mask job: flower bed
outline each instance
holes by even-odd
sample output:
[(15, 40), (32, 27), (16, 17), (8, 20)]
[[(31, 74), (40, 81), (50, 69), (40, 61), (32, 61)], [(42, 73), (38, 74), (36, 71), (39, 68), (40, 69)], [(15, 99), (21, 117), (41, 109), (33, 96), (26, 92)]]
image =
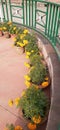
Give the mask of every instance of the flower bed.
[[(18, 47), (22, 49), (23, 49), (23, 53), (25, 53), (26, 57), (27, 59), (28, 57), (28, 61), (27, 63), (25, 62), (24, 64), (27, 68), (28, 66), (28, 73), (24, 76), (25, 80), (25, 84), (27, 88), (26, 88), (24, 92), (23, 90), (22, 96), (15, 99), (15, 101), (11, 100), (9, 100), (9, 106), (11, 106), (15, 103), (18, 108), (23, 110), (24, 112), (24, 116), (27, 120), (29, 118), (31, 122), (29, 126), (28, 124), (28, 128), (30, 129), (29, 127), (31, 126), (35, 128), (36, 130), (37, 124), (40, 124), (45, 117), (47, 112), (49, 109), (49, 104), (48, 97), (45, 95), (44, 90), (44, 89), (50, 85), (50, 78), (46, 63), (43, 56), (42, 52), (38, 47), (38, 43), (37, 45), (38, 41), (37, 38), (34, 33), (31, 33), (28, 29), (24, 28), (18, 28), (17, 26), (10, 22), (8, 22), (6, 23), (1, 24), (0, 30), (1, 30), (4, 35), (5, 35), (5, 32), (8, 32), (10, 37), (9, 38), (13, 35), (11, 34), (13, 34), (15, 38), (14, 39), (14, 44), (18, 49)], [(16, 128), (16, 130), (20, 130), (20, 128)], [(9, 127), (8, 130), (10, 130)], [(15, 128), (12, 129), (15, 130)], [(8, 38), (7, 36), (6, 38)], [(32, 123), (34, 124), (31, 124)]]

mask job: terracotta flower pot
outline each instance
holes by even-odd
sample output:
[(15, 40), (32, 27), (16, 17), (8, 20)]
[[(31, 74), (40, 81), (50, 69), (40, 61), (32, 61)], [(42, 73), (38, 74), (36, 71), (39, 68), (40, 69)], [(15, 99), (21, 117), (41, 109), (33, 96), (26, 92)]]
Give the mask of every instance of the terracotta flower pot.
[(0, 33), (0, 37), (3, 36), (3, 32), (1, 30)]
[(7, 32), (4, 32), (5, 39), (6, 38), (10, 38), (10, 36), (9, 32), (5, 31)]

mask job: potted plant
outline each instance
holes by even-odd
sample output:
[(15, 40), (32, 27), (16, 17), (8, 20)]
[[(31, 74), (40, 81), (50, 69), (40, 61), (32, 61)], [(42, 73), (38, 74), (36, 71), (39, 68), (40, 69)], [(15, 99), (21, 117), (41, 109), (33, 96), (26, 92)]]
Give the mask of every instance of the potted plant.
[(32, 67), (31, 68), (29, 73), (29, 77), (30, 77), (32, 83), (39, 85), (43, 82), (47, 74), (46, 68), (42, 63), (40, 64), (38, 63), (36, 64)]
[(35, 64), (40, 64), (41, 62), (42, 57), (39, 56), (41, 55), (35, 54), (34, 55), (30, 57), (30, 63), (33, 67)]
[(10, 38), (10, 35), (9, 30), (10, 26), (9, 26), (8, 22), (4, 22), (2, 25), (3, 33), (6, 38)]
[(35, 86), (32, 85), (31, 87), (25, 90), (22, 96), (21, 95), (19, 102), (18, 100), (17, 109), (18, 107), (21, 111), (22, 109), (23, 114), (25, 118), (30, 120), (30, 122), (37, 124), (41, 123), (44, 118), (45, 118), (48, 108), (49, 105), (47, 104), (49, 104), (48, 101), (47, 97), (44, 92), (40, 89), (39, 89)]
[(0, 22), (0, 37), (3, 36), (2, 25)]
[(10, 33), (12, 37), (14, 37), (18, 34), (20, 29), (14, 24), (12, 23), (9, 29), (9, 33)]

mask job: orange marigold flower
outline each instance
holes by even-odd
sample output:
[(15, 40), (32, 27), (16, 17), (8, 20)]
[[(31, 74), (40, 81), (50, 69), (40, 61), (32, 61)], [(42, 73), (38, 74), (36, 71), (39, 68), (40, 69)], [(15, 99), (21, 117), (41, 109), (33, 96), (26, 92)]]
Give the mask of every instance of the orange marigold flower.
[(27, 123), (29, 124), (27, 125), (30, 130), (36, 130), (36, 126), (37, 128), (36, 124), (31, 123)]
[(49, 77), (45, 77), (46, 82), (48, 79), (49, 81)]
[(41, 116), (38, 117), (34, 116), (33, 118), (32, 116), (32, 120), (35, 124), (39, 124), (41, 121)]
[(43, 88), (47, 87), (49, 84), (49, 82), (47, 81), (45, 81), (41, 84)]
[(22, 127), (18, 125), (19, 126), (16, 126), (14, 130), (23, 130), (23, 128)]

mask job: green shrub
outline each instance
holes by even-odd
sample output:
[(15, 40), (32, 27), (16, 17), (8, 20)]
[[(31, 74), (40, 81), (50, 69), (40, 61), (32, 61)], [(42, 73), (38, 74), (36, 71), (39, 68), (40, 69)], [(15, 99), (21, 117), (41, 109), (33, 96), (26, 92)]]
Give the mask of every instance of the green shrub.
[(31, 86), (31, 87), (25, 90), (25, 93), (20, 99), (17, 107), (22, 109), (24, 113), (24, 115), (27, 119), (28, 118), (32, 119), (33, 116), (39, 116), (39, 114), (42, 118), (43, 117), (45, 116), (48, 105), (48, 100), (44, 92), (43, 93), (41, 89), (37, 89), (35, 86)]
[[(27, 52), (31, 52), (31, 56), (35, 54), (38, 54), (39, 52), (39, 50), (37, 44), (33, 42), (32, 42), (28, 44), (27, 45), (25, 48), (26, 53)], [(33, 54), (32, 52), (33, 49)]]
[(38, 84), (41, 84), (43, 82), (47, 72), (46, 73), (46, 69), (44, 65), (42, 64), (36, 64), (33, 68), (32, 70), (31, 68), (29, 75), (31, 79), (32, 83), (40, 85)]
[(41, 59), (40, 55), (34, 54), (36, 55), (31, 56), (30, 59), (30, 63), (31, 65), (40, 64), (41, 63)]

